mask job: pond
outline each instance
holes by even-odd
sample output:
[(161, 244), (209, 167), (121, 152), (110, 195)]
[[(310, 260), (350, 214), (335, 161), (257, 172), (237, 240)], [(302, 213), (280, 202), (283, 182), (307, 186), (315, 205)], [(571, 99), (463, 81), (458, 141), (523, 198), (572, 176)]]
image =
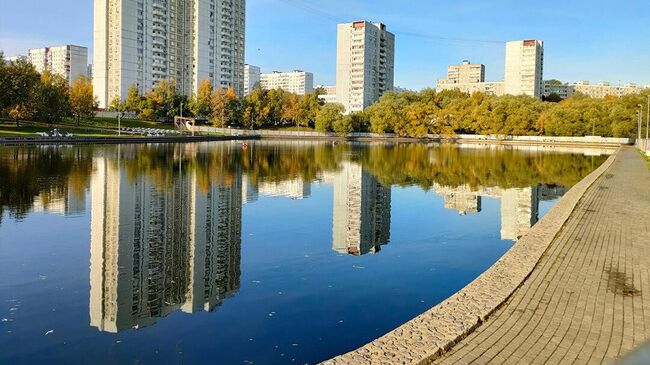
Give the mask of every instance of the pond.
[(212, 143), (99, 146), (1, 147), (0, 157), (0, 363), (97, 364), (139, 363), (144, 364), (313, 364), (357, 348), (422, 313), (464, 287), (498, 260), (567, 190), (606, 160), (605, 154), (543, 149), (411, 144), (365, 144), (361, 143), (233, 141)]

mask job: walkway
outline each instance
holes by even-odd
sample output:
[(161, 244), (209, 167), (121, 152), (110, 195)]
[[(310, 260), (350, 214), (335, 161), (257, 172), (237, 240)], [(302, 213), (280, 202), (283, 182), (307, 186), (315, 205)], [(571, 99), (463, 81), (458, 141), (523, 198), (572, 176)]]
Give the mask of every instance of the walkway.
[(609, 363), (637, 346), (650, 339), (650, 173), (646, 164), (634, 148), (624, 147), (606, 172), (589, 188), (528, 279), (507, 302), (472, 333), (440, 358), (434, 360), (434, 364), (594, 364)]

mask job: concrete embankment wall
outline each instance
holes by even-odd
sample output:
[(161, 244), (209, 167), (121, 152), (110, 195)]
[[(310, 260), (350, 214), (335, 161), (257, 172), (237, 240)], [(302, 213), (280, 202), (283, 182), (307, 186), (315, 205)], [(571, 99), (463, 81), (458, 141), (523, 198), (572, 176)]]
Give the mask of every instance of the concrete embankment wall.
[(0, 145), (10, 146), (21, 145), (63, 145), (100, 144), (123, 144), (146, 143), (181, 143), (200, 142), (255, 139), (260, 137), (240, 136), (178, 136), (176, 137), (76, 137), (64, 138), (42, 137), (0, 137)]
[[(614, 138), (593, 136), (579, 137), (557, 137), (535, 136), (467, 135), (456, 135), (452, 136), (434, 135), (430, 135), (420, 138), (411, 138), (399, 136), (395, 134), (351, 133), (344, 138), (362, 140), (394, 140), (419, 141), (424, 140), (449, 142), (462, 144), (463, 143), (536, 144), (548, 144), (563, 145), (616, 146), (633, 144), (635, 139), (623, 138)], [(253, 136), (261, 138), (274, 138), (279, 139), (283, 138), (306, 139), (339, 139), (342, 137), (334, 133), (303, 131), (247, 130), (224, 128), (217, 128), (202, 126), (197, 126), (193, 128), (195, 132), (214, 133), (237, 136)]]

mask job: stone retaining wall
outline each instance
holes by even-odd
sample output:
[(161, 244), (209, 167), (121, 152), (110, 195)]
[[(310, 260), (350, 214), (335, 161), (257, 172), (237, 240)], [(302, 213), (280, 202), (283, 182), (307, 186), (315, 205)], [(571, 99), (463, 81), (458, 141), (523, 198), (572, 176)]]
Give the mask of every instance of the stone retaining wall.
[(437, 357), (474, 330), (508, 299), (521, 285), (535, 268), (540, 259), (564, 224), (587, 189), (603, 174), (616, 158), (616, 153), (596, 170), (577, 184), (524, 236), (500, 259), (491, 267), (471, 283), (457, 293), (433, 308), (382, 337), (356, 350), (324, 362), (327, 365), (360, 364), (426, 364)]
[[(430, 134), (422, 138), (411, 138), (399, 136), (395, 134), (386, 134), (364, 133), (357, 132), (348, 134), (345, 138), (356, 139), (371, 139), (396, 140), (401, 139), (447, 141), (461, 143), (472, 143), (477, 142), (500, 143), (543, 144), (548, 144), (617, 146), (630, 144), (634, 144), (634, 139), (624, 138), (612, 138), (595, 136), (575, 137), (520, 136), (494, 135), (461, 135), (447, 136)], [(217, 133), (238, 136), (254, 136), (264, 138), (295, 138), (328, 139), (337, 139), (342, 137), (334, 133), (303, 131), (248, 130), (225, 128), (218, 128), (203, 126), (194, 126), (194, 132)]]

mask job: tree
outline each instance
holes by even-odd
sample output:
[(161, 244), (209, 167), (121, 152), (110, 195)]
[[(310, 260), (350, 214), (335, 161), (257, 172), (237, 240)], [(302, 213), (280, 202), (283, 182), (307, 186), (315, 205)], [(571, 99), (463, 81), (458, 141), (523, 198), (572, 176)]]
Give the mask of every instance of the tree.
[(137, 84), (132, 84), (129, 88), (127, 92), (127, 97), (125, 101), (123, 106), (125, 112), (133, 113), (139, 115), (142, 113), (143, 105), (143, 98), (140, 94)]
[(223, 128), (227, 122), (229, 122), (236, 116), (237, 110), (237, 96), (232, 88), (224, 89), (218, 88), (213, 91), (210, 101), (210, 107), (213, 121), (219, 122), (219, 126)]
[(7, 66), (3, 65), (3, 69), (2, 74), (5, 81), (0, 86), (2, 93), (0, 93), (1, 106), (4, 113), (9, 115), (16, 122), (16, 126), (20, 126), (20, 120), (30, 118), (36, 114), (38, 95), (41, 78), (39, 74), (31, 64), (26, 61), (22, 61), (13, 62)]
[(255, 88), (251, 93), (244, 98), (242, 107), (243, 109), (243, 119), (244, 127), (253, 129), (256, 126), (261, 126), (265, 124), (270, 113), (271, 109), (268, 102), (267, 91), (260, 88)]
[(44, 121), (51, 123), (58, 121), (71, 114), (69, 94), (69, 86), (67, 81), (61, 76), (53, 73), (49, 71), (45, 71), (41, 76), (41, 82), (38, 88), (37, 118)]
[(557, 93), (551, 93), (547, 96), (543, 96), (542, 99), (544, 101), (554, 103), (558, 103), (563, 100)]
[(196, 95), (191, 98), (189, 104), (189, 108), (192, 113), (195, 117), (207, 117), (211, 115), (211, 100), (213, 92), (213, 87), (211, 81), (206, 79), (201, 82), (198, 88)]
[(290, 122), (297, 124), (297, 120), (300, 112), (300, 97), (296, 94), (290, 93), (287, 98), (282, 108), (282, 116), (281, 118), (283, 121)]
[(303, 96), (300, 100), (298, 106), (298, 114), (296, 120), (298, 126), (308, 127), (314, 122), (320, 106), (317, 93), (312, 93)]
[(92, 83), (89, 78), (82, 76), (74, 81), (71, 89), (70, 90), (70, 107), (73, 115), (77, 121), (77, 125), (79, 125), (81, 119), (84, 118), (89, 119), (94, 118), (98, 103), (94, 96)]
[(355, 131), (354, 118), (352, 115), (345, 115), (335, 120), (332, 127), (335, 132), (341, 136), (344, 136)]
[(377, 133), (381, 134), (394, 131), (395, 126), (401, 124), (405, 119), (404, 111), (407, 101), (405, 97), (396, 94), (392, 92), (387, 92), (380, 98), (378, 102), (368, 108), (368, 112), (370, 119), (370, 129), (373, 133)]
[(320, 110), (317, 115), (315, 119), (315, 127), (317, 131), (327, 132), (332, 131), (334, 125), (341, 117), (342, 119), (342, 114), (345, 110), (344, 106), (340, 104), (336, 103), (330, 103), (324, 105)]

